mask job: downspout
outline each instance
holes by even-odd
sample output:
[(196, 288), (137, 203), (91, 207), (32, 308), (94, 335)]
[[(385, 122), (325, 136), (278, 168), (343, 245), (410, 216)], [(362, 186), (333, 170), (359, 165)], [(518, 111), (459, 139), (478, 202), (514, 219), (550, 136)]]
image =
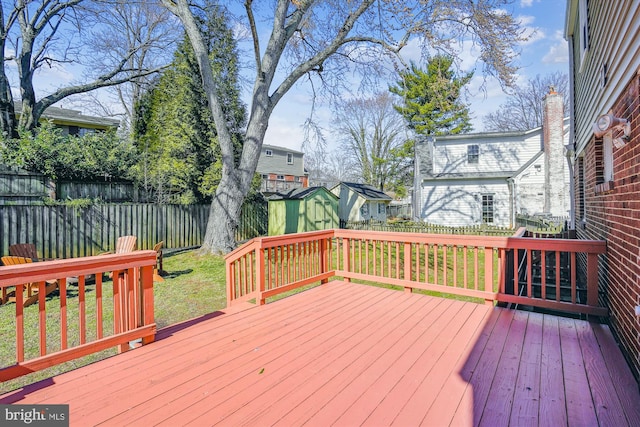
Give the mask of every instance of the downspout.
[(419, 161), (420, 157), (418, 154), (418, 149), (417, 145), (420, 143), (417, 137), (416, 139), (414, 149), (414, 173), (412, 201), (412, 218), (414, 222), (418, 222), (422, 219), (420, 214), (422, 206), (421, 205), (421, 188), (420, 163)]
[(574, 57), (574, 37), (572, 36), (567, 39), (569, 56), (569, 66), (570, 70), (569, 77), (569, 89), (570, 93), (569, 100), (569, 143), (566, 147), (566, 156), (569, 167), (569, 181), (570, 185), (569, 194), (570, 192), (569, 227), (570, 230), (575, 230), (576, 226), (575, 197), (575, 186), (574, 170), (573, 166), (576, 159), (576, 149), (574, 129), (575, 125), (574, 103), (574, 74), (575, 70)]
[(517, 177), (508, 177), (507, 181), (510, 194), (511, 203), (510, 216), (510, 224), (512, 228), (516, 227), (517, 200)]

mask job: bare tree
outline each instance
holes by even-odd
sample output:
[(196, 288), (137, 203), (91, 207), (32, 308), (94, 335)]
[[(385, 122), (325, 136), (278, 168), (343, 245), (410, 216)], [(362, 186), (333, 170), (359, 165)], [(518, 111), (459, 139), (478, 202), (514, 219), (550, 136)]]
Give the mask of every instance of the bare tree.
[(392, 95), (388, 92), (381, 92), (368, 99), (356, 99), (345, 102), (338, 106), (335, 116), (336, 132), (340, 139), (341, 152), (345, 158), (349, 158), (356, 167), (356, 171), (360, 180), (384, 191), (389, 181), (396, 178), (396, 174), (400, 173), (402, 169), (401, 165), (407, 163), (401, 154), (406, 138), (405, 127), (403, 118), (394, 108)]
[(311, 151), (305, 151), (305, 155), (304, 159), (305, 165), (305, 170), (308, 172), (310, 185), (314, 186), (323, 185), (330, 187), (342, 181), (352, 182), (357, 180), (358, 176), (356, 166), (341, 150), (336, 150), (328, 152), (319, 149)]
[[(148, 38), (131, 38), (120, 50), (92, 51), (90, 69), (95, 74), (87, 75), (83, 82), (61, 87), (37, 100), (33, 82), (36, 71), (45, 66), (51, 67), (62, 64), (81, 64), (87, 47), (85, 31), (92, 24), (90, 9), (100, 6), (107, 10), (112, 7), (114, 2), (91, 2), (87, 0), (15, 0), (12, 6), (3, 1), (2, 8), (13, 19), (5, 24), (7, 39), (15, 53), (15, 58), (6, 54), (7, 44), (4, 45), (3, 55), (17, 62), (21, 100), (20, 127), (31, 130), (35, 128), (40, 117), (46, 108), (69, 96), (119, 84), (152, 74), (159, 71), (161, 67), (136, 68), (135, 59), (138, 54), (148, 48), (150, 43), (157, 42)], [(3, 108), (7, 105), (7, 95), (0, 93)], [(11, 111), (3, 110), (3, 114), (11, 115)], [(92, 6), (85, 9), (82, 5)], [(1, 77), (7, 79), (6, 73)]]
[[(107, 2), (107, 8), (103, 2), (93, 3), (88, 7), (91, 17), (96, 23), (96, 30), (91, 30), (87, 45), (92, 52), (109, 52), (108, 56), (101, 56), (93, 59), (94, 66), (92, 68), (101, 74), (108, 73), (117, 58), (129, 58), (121, 76), (130, 76), (130, 79), (121, 84), (108, 88), (115, 94), (124, 113), (121, 126), (130, 129), (135, 120), (135, 111), (134, 106), (151, 83), (154, 75), (140, 75), (140, 70), (151, 69), (160, 69), (169, 62), (177, 42), (183, 33), (174, 16), (157, 1), (132, 2), (128, 0), (102, 0)], [(128, 51), (133, 46), (140, 46), (130, 56)], [(105, 111), (110, 108), (105, 106)]]
[(523, 131), (542, 126), (543, 120), (543, 99), (549, 92), (549, 87), (554, 87), (555, 91), (563, 95), (564, 99), (564, 112), (569, 111), (569, 90), (567, 74), (558, 71), (544, 76), (538, 75), (524, 84), (515, 87), (512, 94), (505, 103), (501, 105), (497, 111), (484, 116), (484, 128), (488, 131)]
[[(485, 72), (496, 76), (506, 85), (513, 84), (515, 48), (523, 38), (521, 29), (511, 16), (501, 9), (509, 0), (486, 0), (478, 3), (465, 0), (363, 0), (355, 1), (333, 0), (275, 0), (269, 3), (244, 0), (245, 18), (252, 37), (255, 76), (244, 145), (239, 161), (235, 162), (231, 136), (228, 130), (206, 49), (194, 18), (194, 10), (187, 0), (162, 0), (165, 6), (181, 20), (192, 43), (197, 58), (209, 104), (215, 123), (222, 152), (222, 177), (212, 203), (202, 251), (227, 252), (235, 247), (234, 232), (242, 203), (249, 190), (271, 114), (284, 95), (304, 76), (315, 77), (325, 84), (345, 82), (344, 72), (361, 70), (365, 79), (374, 74), (372, 70), (388, 55), (395, 55), (414, 37), (420, 40), (425, 48), (436, 48), (454, 54), (460, 40), (472, 40), (479, 45)], [(271, 22), (269, 40), (261, 40), (258, 23)]]
[(9, 16), (5, 19), (4, 12), (4, 7), (0, 5), (0, 51), (3, 54), (0, 58), (0, 134), (6, 135), (7, 137), (14, 138), (18, 136), (17, 130), (17, 126), (10, 83), (6, 73), (6, 62), (8, 58), (5, 54), (5, 50), (7, 39), (9, 32), (17, 18), (18, 14), (15, 9), (10, 12)]

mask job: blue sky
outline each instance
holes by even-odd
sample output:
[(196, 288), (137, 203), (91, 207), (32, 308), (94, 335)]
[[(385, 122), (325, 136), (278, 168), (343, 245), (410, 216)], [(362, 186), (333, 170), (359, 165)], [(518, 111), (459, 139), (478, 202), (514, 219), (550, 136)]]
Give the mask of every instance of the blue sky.
[[(516, 0), (512, 6), (514, 15), (521, 21), (531, 35), (530, 41), (521, 46), (521, 55), (518, 62), (519, 67), (518, 80), (525, 81), (529, 78), (557, 71), (568, 72), (568, 55), (567, 44), (563, 37), (566, 4), (565, 0)], [(286, 96), (276, 108), (270, 122), (265, 141), (268, 144), (284, 146), (299, 150), (304, 138), (303, 125), (310, 112), (309, 90), (303, 86), (299, 86)], [(470, 84), (467, 101), (470, 105), (475, 131), (483, 131), (482, 117), (488, 113), (495, 111), (507, 98), (496, 79), (489, 79), (483, 82), (483, 77), (478, 71)], [(328, 128), (331, 120), (331, 112), (327, 109), (319, 108), (315, 113), (320, 122)], [(472, 66), (472, 52), (462, 52), (462, 68), (465, 64)], [(330, 131), (325, 132), (329, 148), (335, 148)], [(419, 59), (413, 57), (410, 44), (406, 53), (408, 59)], [(480, 88), (484, 82), (484, 89)]]

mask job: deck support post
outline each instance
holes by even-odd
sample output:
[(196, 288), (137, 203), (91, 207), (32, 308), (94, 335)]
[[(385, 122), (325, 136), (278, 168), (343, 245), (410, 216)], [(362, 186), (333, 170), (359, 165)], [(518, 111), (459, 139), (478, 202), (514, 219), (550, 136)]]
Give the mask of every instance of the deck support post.
[(598, 253), (589, 253), (587, 256), (587, 306), (598, 307)]
[[(351, 262), (350, 264), (351, 250), (350, 251), (351, 240), (345, 237), (342, 241), (342, 246), (343, 268), (344, 272), (350, 272), (350, 268)], [(351, 282), (351, 277), (344, 277), (344, 282)]]
[[(142, 291), (140, 296), (142, 300), (140, 304), (142, 309), (142, 324), (137, 326), (147, 326), (155, 324), (154, 313), (153, 275), (154, 266), (144, 266), (139, 269), (141, 270), (140, 274), (142, 285)], [(155, 334), (142, 337), (142, 344), (145, 345), (154, 342), (155, 338)]]
[(256, 248), (255, 253), (255, 259), (256, 267), (255, 265), (256, 277), (255, 276), (256, 283), (256, 305), (265, 305), (265, 299), (263, 296), (265, 289), (265, 264), (264, 249), (261, 245)]
[[(324, 273), (328, 271), (328, 262), (327, 239), (325, 238), (320, 241), (320, 274)], [(320, 283), (324, 284), (328, 283), (328, 279), (322, 279)]]

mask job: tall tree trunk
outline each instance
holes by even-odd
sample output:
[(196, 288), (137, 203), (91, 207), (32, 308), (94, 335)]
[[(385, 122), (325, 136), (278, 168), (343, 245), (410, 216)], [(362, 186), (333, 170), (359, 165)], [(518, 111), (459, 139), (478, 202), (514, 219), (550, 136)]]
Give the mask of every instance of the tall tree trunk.
[(13, 23), (14, 17), (9, 17), (9, 22), (5, 22), (3, 7), (0, 7), (0, 52), (2, 55), (0, 58), (0, 133), (3, 137), (14, 138), (18, 138), (17, 126), (13, 98), (9, 81), (6, 74), (6, 60), (5, 54), (6, 42), (9, 30)]
[(33, 71), (31, 67), (32, 54), (31, 47), (34, 41), (23, 32), (23, 46), (18, 58), (18, 71), (20, 83), (21, 99), (22, 108), (19, 123), (19, 128), (32, 131), (36, 128), (42, 112), (37, 108), (35, 91), (33, 85)]
[(229, 175), (225, 175), (221, 181), (218, 189), (224, 191), (217, 191), (210, 206), (206, 231), (201, 250), (202, 253), (218, 252), (227, 253), (233, 250), (236, 246), (235, 237), (235, 232), (238, 227), (238, 220), (244, 198), (238, 196), (243, 192), (240, 184), (240, 180), (235, 176)]
[[(4, 57), (0, 59), (0, 133), (4, 136), (10, 138), (17, 138), (18, 136), (15, 112), (10, 84), (5, 72), (5, 62)], [(4, 52), (4, 46), (0, 46), (0, 51)]]

